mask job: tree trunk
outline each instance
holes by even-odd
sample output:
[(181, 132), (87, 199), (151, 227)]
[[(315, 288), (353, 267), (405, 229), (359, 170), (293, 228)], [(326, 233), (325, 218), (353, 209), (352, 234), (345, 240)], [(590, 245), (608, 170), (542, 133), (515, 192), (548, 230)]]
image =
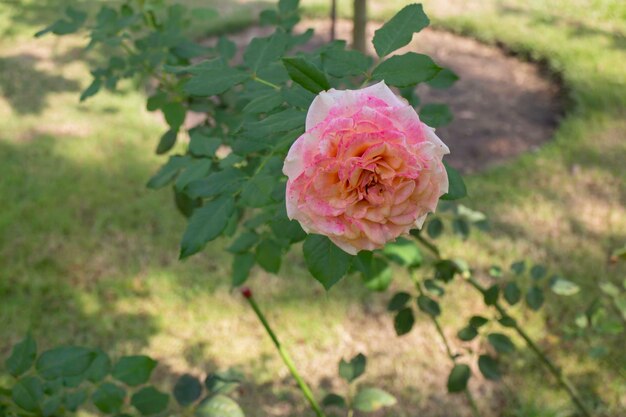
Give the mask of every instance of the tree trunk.
[(352, 45), (353, 49), (357, 50), (364, 53), (366, 52), (366, 36), (367, 14), (366, 0), (354, 0), (353, 27), (353, 41)]

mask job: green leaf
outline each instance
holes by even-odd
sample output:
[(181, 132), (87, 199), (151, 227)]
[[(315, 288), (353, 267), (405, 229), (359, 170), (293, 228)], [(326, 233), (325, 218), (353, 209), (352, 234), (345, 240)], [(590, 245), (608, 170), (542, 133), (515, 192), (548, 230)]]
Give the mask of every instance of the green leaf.
[(265, 239), (256, 248), (255, 254), (256, 256), (256, 262), (265, 270), (270, 273), (277, 273), (280, 269), (282, 257), (282, 248), (273, 240)]
[(513, 262), (510, 267), (511, 271), (516, 275), (520, 275), (524, 272), (526, 267), (524, 259), (519, 261)]
[(419, 115), (421, 121), (431, 127), (435, 127), (435, 128), (449, 124), (453, 119), (453, 115), (450, 109), (447, 105), (443, 104), (428, 104), (423, 106), (420, 110)]
[(193, 96), (211, 96), (223, 93), (235, 86), (249, 79), (250, 75), (244, 71), (224, 66), (223, 68), (207, 69), (198, 72), (189, 79), (185, 84), (183, 90), (187, 93)]
[(345, 380), (350, 383), (360, 377), (365, 372), (367, 363), (367, 359), (365, 355), (360, 353), (347, 362), (342, 358), (339, 363), (339, 369), (338, 367), (339, 376)]
[(177, 102), (172, 102), (164, 105), (161, 109), (168, 125), (170, 126), (171, 130), (178, 130), (179, 128), (184, 122), (186, 114), (186, 109), (181, 103)]
[(42, 416), (45, 417), (57, 416), (62, 404), (62, 396), (59, 394), (53, 396), (46, 398), (43, 402), (41, 407), (42, 411)]
[(192, 198), (210, 198), (226, 192), (233, 194), (239, 190), (245, 179), (244, 175), (239, 169), (231, 168), (226, 168), (224, 170), (211, 174), (205, 178), (200, 179), (190, 182), (186, 188), (186, 193)]
[(246, 113), (256, 114), (269, 112), (282, 104), (284, 99), (280, 91), (274, 90), (270, 90), (270, 91), (253, 99), (244, 107), (242, 111)]
[(398, 238), (395, 242), (389, 243), (384, 247), (383, 252), (387, 257), (401, 265), (411, 268), (418, 268), (422, 263), (423, 259), (419, 248), (415, 242), (402, 238)]
[(291, 79), (304, 88), (316, 94), (322, 91), (328, 90), (331, 87), (324, 73), (321, 71), (311, 63), (302, 58), (283, 58), (282, 61)]
[(487, 318), (480, 316), (472, 316), (469, 322), (470, 326), (471, 326), (477, 329), (483, 326), (488, 323), (489, 320)]
[(463, 341), (469, 341), (474, 339), (478, 334), (478, 333), (475, 327), (471, 326), (467, 326), (463, 328), (457, 333), (458, 338)]
[(162, 166), (159, 170), (148, 182), (146, 186), (152, 189), (156, 189), (164, 187), (176, 178), (181, 169), (187, 166), (190, 160), (190, 158), (186, 156), (175, 155), (170, 157), (167, 163)]
[(308, 109), (313, 100), (315, 99), (316, 95), (309, 91), (301, 87), (297, 84), (293, 84), (290, 88), (285, 88), (281, 90), (284, 100), (289, 104), (295, 107), (302, 109)]
[(147, 356), (141, 355), (136, 355), (132, 356), (127, 356), (120, 358), (113, 368), (112, 375), (115, 379), (133, 387), (146, 383), (149, 379), (152, 372), (156, 366), (158, 362)]
[(508, 336), (500, 333), (492, 333), (487, 336), (489, 342), (494, 348), (497, 352), (502, 353), (510, 353), (515, 350), (515, 346)]
[(79, 347), (58, 347), (42, 353), (39, 357), (36, 363), (36, 367), (37, 371), (42, 378), (46, 380), (52, 380), (60, 378), (80, 376), (88, 370), (97, 355), (97, 353), (90, 349)]
[(435, 268), (435, 278), (442, 281), (446, 283), (451, 281), (454, 277), (455, 274), (461, 272), (457, 263), (451, 260), (446, 259), (436, 262), (434, 266)]
[(390, 266), (386, 260), (374, 256), (372, 252), (366, 251), (361, 251), (358, 254), (353, 263), (354, 268), (360, 271), (366, 287), (373, 291), (383, 291), (388, 288), (393, 278)]
[(353, 402), (353, 407), (357, 410), (365, 412), (374, 412), (379, 410), (384, 407), (392, 406), (397, 403), (395, 397), (383, 390), (375, 388), (363, 388), (356, 395)]
[(219, 394), (217, 394), (202, 401), (195, 411), (195, 417), (246, 417), (238, 404), (233, 400), (226, 396)]
[(501, 373), (500, 373), (497, 361), (489, 355), (483, 355), (485, 354), (479, 356), (478, 362), (478, 366), (480, 371), (486, 379), (493, 380), (499, 380), (501, 377)]
[(401, 336), (410, 332), (413, 326), (415, 321), (413, 312), (410, 307), (405, 307), (398, 311), (394, 318), (394, 328), (398, 336)]
[(417, 299), (417, 304), (420, 310), (428, 314), (433, 317), (437, 317), (441, 314), (441, 310), (439, 304), (433, 299), (429, 297), (424, 295), (420, 295)]
[(251, 270), (255, 263), (255, 255), (251, 253), (244, 253), (242, 254), (238, 254), (233, 257), (232, 268), (232, 285), (235, 287), (242, 285), (248, 278)]
[(504, 288), (503, 294), (506, 301), (511, 305), (515, 305), (520, 301), (521, 297), (521, 291), (518, 286), (515, 282), (508, 282)]
[(389, 311), (398, 311), (405, 307), (407, 303), (411, 300), (411, 295), (405, 292), (397, 292), (392, 298), (388, 304), (387, 309)]
[(349, 50), (332, 48), (323, 52), (321, 56), (324, 69), (331, 75), (337, 77), (342, 77), (360, 75), (365, 74), (372, 64), (372, 58), (356, 50)]
[(222, 232), (226, 226), (234, 210), (235, 206), (234, 200), (232, 196), (224, 195), (209, 202), (202, 207), (194, 210), (182, 239), (180, 257), (182, 259), (192, 255), (202, 250), (206, 243), (218, 237)]
[(94, 79), (90, 85), (81, 93), (79, 100), (81, 102), (85, 101), (86, 99), (91, 97), (97, 94), (100, 90), (102, 86), (102, 80), (99, 78), (94, 78)]
[(502, 316), (498, 321), (502, 326), (507, 327), (514, 327), (516, 326), (516, 322), (512, 317), (508, 316)]
[(396, 50), (410, 43), (414, 33), (417, 33), (429, 25), (429, 20), (427, 16), (424, 12), (421, 4), (412, 4), (405, 7), (379, 29), (375, 33), (373, 40), (373, 44), (379, 57), (383, 57)]
[(289, 131), (296, 129), (303, 128), (306, 116), (305, 112), (291, 108), (271, 115), (260, 121), (249, 123), (245, 125), (245, 132), (246, 136), (254, 138), (261, 138), (265, 141), (267, 141), (267, 135), (276, 135), (277, 133)]
[(178, 131), (173, 129), (170, 129), (163, 134), (160, 139), (156, 149), (156, 153), (160, 155), (165, 153), (172, 149), (176, 143)]
[(259, 236), (254, 232), (244, 232), (240, 234), (228, 248), (227, 250), (232, 253), (243, 253), (247, 251), (253, 247), (259, 240)]
[(237, 45), (226, 37), (225, 36), (221, 36), (218, 41), (216, 48), (222, 58), (226, 61), (228, 61), (234, 57), (237, 51)]
[(87, 18), (87, 14), (70, 6), (66, 7), (66, 14), (69, 19), (60, 19), (44, 29), (39, 31), (35, 34), (35, 37), (39, 37), (49, 32), (51, 32), (57, 35), (64, 35), (76, 32), (83, 24)]
[(227, 394), (235, 390), (243, 380), (243, 376), (237, 371), (231, 368), (225, 371), (216, 372), (208, 375), (205, 380), (205, 385), (211, 394)]
[(194, 159), (190, 161), (187, 165), (185, 170), (177, 177), (175, 184), (175, 190), (180, 192), (184, 191), (187, 186), (192, 182), (201, 178), (205, 177), (211, 170), (213, 163), (211, 159), (205, 158), (200, 159)]
[(424, 282), (424, 286), (425, 288), (428, 292), (437, 296), (442, 296), (446, 293), (445, 292), (444, 288), (438, 285), (434, 279), (425, 279)]
[(496, 278), (501, 278), (503, 274), (502, 269), (500, 266), (496, 265), (493, 265), (489, 267), (488, 273), (491, 277)]
[(386, 84), (398, 87), (407, 87), (415, 85), (421, 82), (427, 81), (437, 75), (441, 68), (434, 63), (431, 58), (425, 55), (410, 52), (403, 55), (396, 55), (389, 58), (378, 65), (374, 70), (371, 77), (376, 80), (383, 80)]
[(174, 387), (173, 393), (176, 400), (183, 407), (190, 405), (200, 398), (203, 389), (200, 381), (195, 377), (188, 374), (183, 374), (177, 381)]
[(462, 364), (456, 364), (453, 368), (449, 375), (447, 384), (448, 392), (453, 393), (461, 392), (466, 389), (468, 381), (471, 376), (471, 371), (468, 365)]
[(276, 184), (276, 178), (272, 175), (267, 175), (259, 174), (261, 175), (256, 175), (244, 183), (241, 194), (241, 203), (246, 206), (256, 208), (267, 206), (273, 202), (272, 196), (272, 192)]
[(32, 376), (27, 376), (27, 377), (19, 379), (13, 387), (11, 394), (13, 400), (16, 405), (25, 410), (31, 412), (35, 412), (40, 409), (40, 406), (44, 396), (43, 385), (39, 378)]
[(542, 265), (535, 265), (531, 268), (530, 273), (532, 278), (536, 280), (538, 280), (542, 278), (546, 275), (547, 271), (546, 267)]
[(15, 377), (19, 376), (31, 368), (36, 358), (37, 350), (37, 346), (35, 341), (32, 337), (30, 333), (28, 333), (25, 338), (13, 347), (11, 355), (5, 361), (6, 368), (9, 373)]
[(465, 184), (461, 175), (458, 171), (450, 166), (444, 161), (444, 165), (447, 173), (449, 184), (449, 188), (448, 193), (442, 196), (440, 200), (455, 200), (463, 198), (467, 195), (467, 190)]
[(221, 144), (222, 140), (216, 137), (210, 137), (198, 131), (191, 131), (190, 134), (189, 152), (194, 156), (199, 157), (210, 157), (214, 156), (216, 151)]
[(169, 396), (159, 391), (153, 387), (149, 386), (140, 390), (133, 395), (131, 399), (131, 404), (143, 415), (152, 415), (160, 413), (166, 410), (169, 400)]
[(65, 406), (69, 411), (74, 412), (86, 401), (87, 397), (87, 389), (80, 389), (80, 390), (69, 392), (66, 391), (64, 395), (63, 402)]
[(444, 68), (433, 78), (427, 82), (431, 87), (439, 89), (445, 89), (450, 87), (459, 79), (458, 75), (449, 69)]
[(444, 224), (439, 218), (435, 217), (428, 222), (427, 227), (426, 229), (429, 236), (433, 239), (435, 239), (439, 237), (443, 232), (444, 228)]
[(532, 310), (536, 311), (540, 309), (544, 302), (544, 297), (543, 292), (540, 287), (533, 286), (527, 291), (525, 299), (527, 304)]
[(95, 383), (99, 382), (106, 377), (109, 373), (111, 369), (111, 361), (107, 354), (99, 348), (96, 352), (96, 356), (91, 365), (87, 370), (85, 374), (88, 380)]
[(325, 407), (330, 407), (332, 406), (341, 408), (345, 408), (347, 405), (345, 400), (342, 396), (332, 393), (326, 395), (322, 401), (322, 405)]
[(99, 386), (97, 390), (93, 393), (91, 398), (94, 405), (102, 412), (106, 414), (111, 414), (119, 412), (120, 409), (124, 403), (126, 396), (126, 391), (122, 388), (110, 382), (106, 382)]
[(498, 300), (499, 294), (499, 290), (500, 290), (498, 285), (495, 284), (484, 290), (483, 294), (484, 300), (485, 305), (490, 306), (496, 304)]
[(253, 38), (248, 45), (244, 53), (244, 63), (251, 69), (253, 73), (257, 73), (262, 68), (280, 59), (284, 53), (287, 46), (287, 37), (284, 32), (276, 32), (272, 35), (265, 38)]
[(570, 296), (576, 294), (580, 291), (580, 287), (576, 284), (566, 279), (561, 277), (555, 276), (551, 281), (550, 285), (553, 292), (558, 295), (565, 296)]
[(454, 233), (462, 237), (463, 239), (467, 239), (470, 233), (470, 227), (469, 223), (463, 218), (461, 217), (457, 217), (453, 219), (452, 224)]
[(339, 248), (326, 237), (319, 235), (310, 235), (304, 240), (303, 250), (306, 266), (316, 280), (322, 284), (327, 291), (334, 285), (347, 273), (353, 257)]

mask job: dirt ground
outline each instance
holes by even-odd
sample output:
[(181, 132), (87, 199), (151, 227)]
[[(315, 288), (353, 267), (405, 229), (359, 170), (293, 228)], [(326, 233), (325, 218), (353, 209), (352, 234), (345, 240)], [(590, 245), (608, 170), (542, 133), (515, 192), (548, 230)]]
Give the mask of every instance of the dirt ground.
[[(414, 36), (413, 42), (397, 53), (412, 51), (428, 54), (440, 65), (454, 71), (460, 78), (451, 88), (442, 90), (420, 85), (417, 90), (422, 103), (444, 103), (450, 106), (454, 115), (453, 123), (438, 129), (438, 134), (451, 149), (451, 154), (448, 159), (452, 165), (467, 173), (477, 171), (535, 149), (551, 138), (562, 113), (563, 100), (560, 89), (539, 66), (521, 60), (496, 47), (486, 45), (472, 39), (439, 30), (427, 29)], [(314, 28), (316, 34), (306, 48), (318, 47), (329, 39), (329, 22), (320, 20), (308, 20), (300, 23), (295, 31), (300, 32), (310, 27)], [(263, 27), (254, 27), (228, 36), (242, 48), (254, 37), (270, 35), (272, 29)], [(338, 21), (336, 38), (349, 40), (351, 36), (351, 21)], [(379, 24), (373, 23), (368, 26), (368, 35), (372, 37)], [(375, 57), (373, 48), (369, 52)]]

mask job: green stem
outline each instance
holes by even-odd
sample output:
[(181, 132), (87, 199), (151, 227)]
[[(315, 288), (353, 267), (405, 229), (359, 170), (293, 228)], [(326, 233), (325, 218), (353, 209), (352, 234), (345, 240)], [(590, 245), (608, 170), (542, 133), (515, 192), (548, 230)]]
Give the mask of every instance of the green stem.
[[(520, 337), (522, 337), (528, 346), (550, 372), (555, 377), (561, 388), (565, 390), (581, 412), (588, 417), (592, 416), (591, 411), (587, 408), (576, 389), (570, 381), (540, 349), (523, 329), (515, 321), (513, 327)], [(414, 237), (425, 246), (438, 259), (442, 259), (439, 249), (419, 234)], [(486, 290), (471, 276), (465, 280), (482, 294)], [(496, 302), (494, 306), (499, 313), (504, 317), (511, 317), (500, 303)]]
[[(456, 357), (452, 351), (450, 344), (444, 332), (442, 327), (437, 318), (427, 313), (427, 315), (433, 323), (440, 337), (444, 344), (447, 354), (453, 365), (457, 365)], [(480, 412), (473, 396), (467, 387), (465, 387), (464, 392), (471, 409), (472, 409), (472, 414), (476, 417), (482, 417)], [(421, 295), (425, 295), (420, 282), (414, 277), (415, 284), (418, 290)]]
[[(520, 337), (522, 337), (528, 346), (557, 380), (559, 384), (569, 395), (572, 400), (583, 414), (588, 417), (592, 416), (591, 412), (584, 403), (576, 389), (569, 380), (546, 355), (540, 349), (530, 337), (523, 328), (518, 325), (516, 321), (513, 321), (513, 327)], [(487, 290), (473, 278), (469, 277), (467, 281), (470, 285), (482, 293)], [(511, 317), (499, 301), (493, 305), (502, 317)]]
[(245, 296), (254, 311), (277, 349), (283, 361), (296, 381), (300, 389), (308, 401), (312, 409), (315, 413), (317, 417), (326, 417), (325, 415), (316, 401), (310, 388), (302, 378), (298, 372), (292, 359), (287, 351), (282, 345), (273, 331), (261, 310), (251, 294), (249, 296)]
[(280, 91), (281, 87), (275, 84), (263, 79), (258, 77), (259, 76), (254, 75), (253, 78), (253, 80), (273, 88)]

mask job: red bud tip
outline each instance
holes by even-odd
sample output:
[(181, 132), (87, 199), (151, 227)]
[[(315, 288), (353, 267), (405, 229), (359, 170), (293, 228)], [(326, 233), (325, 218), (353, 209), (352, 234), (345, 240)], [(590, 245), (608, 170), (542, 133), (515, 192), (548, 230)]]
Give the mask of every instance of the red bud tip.
[(252, 292), (250, 288), (248, 287), (244, 287), (241, 289), (241, 293), (246, 299), (250, 299), (252, 296)]

